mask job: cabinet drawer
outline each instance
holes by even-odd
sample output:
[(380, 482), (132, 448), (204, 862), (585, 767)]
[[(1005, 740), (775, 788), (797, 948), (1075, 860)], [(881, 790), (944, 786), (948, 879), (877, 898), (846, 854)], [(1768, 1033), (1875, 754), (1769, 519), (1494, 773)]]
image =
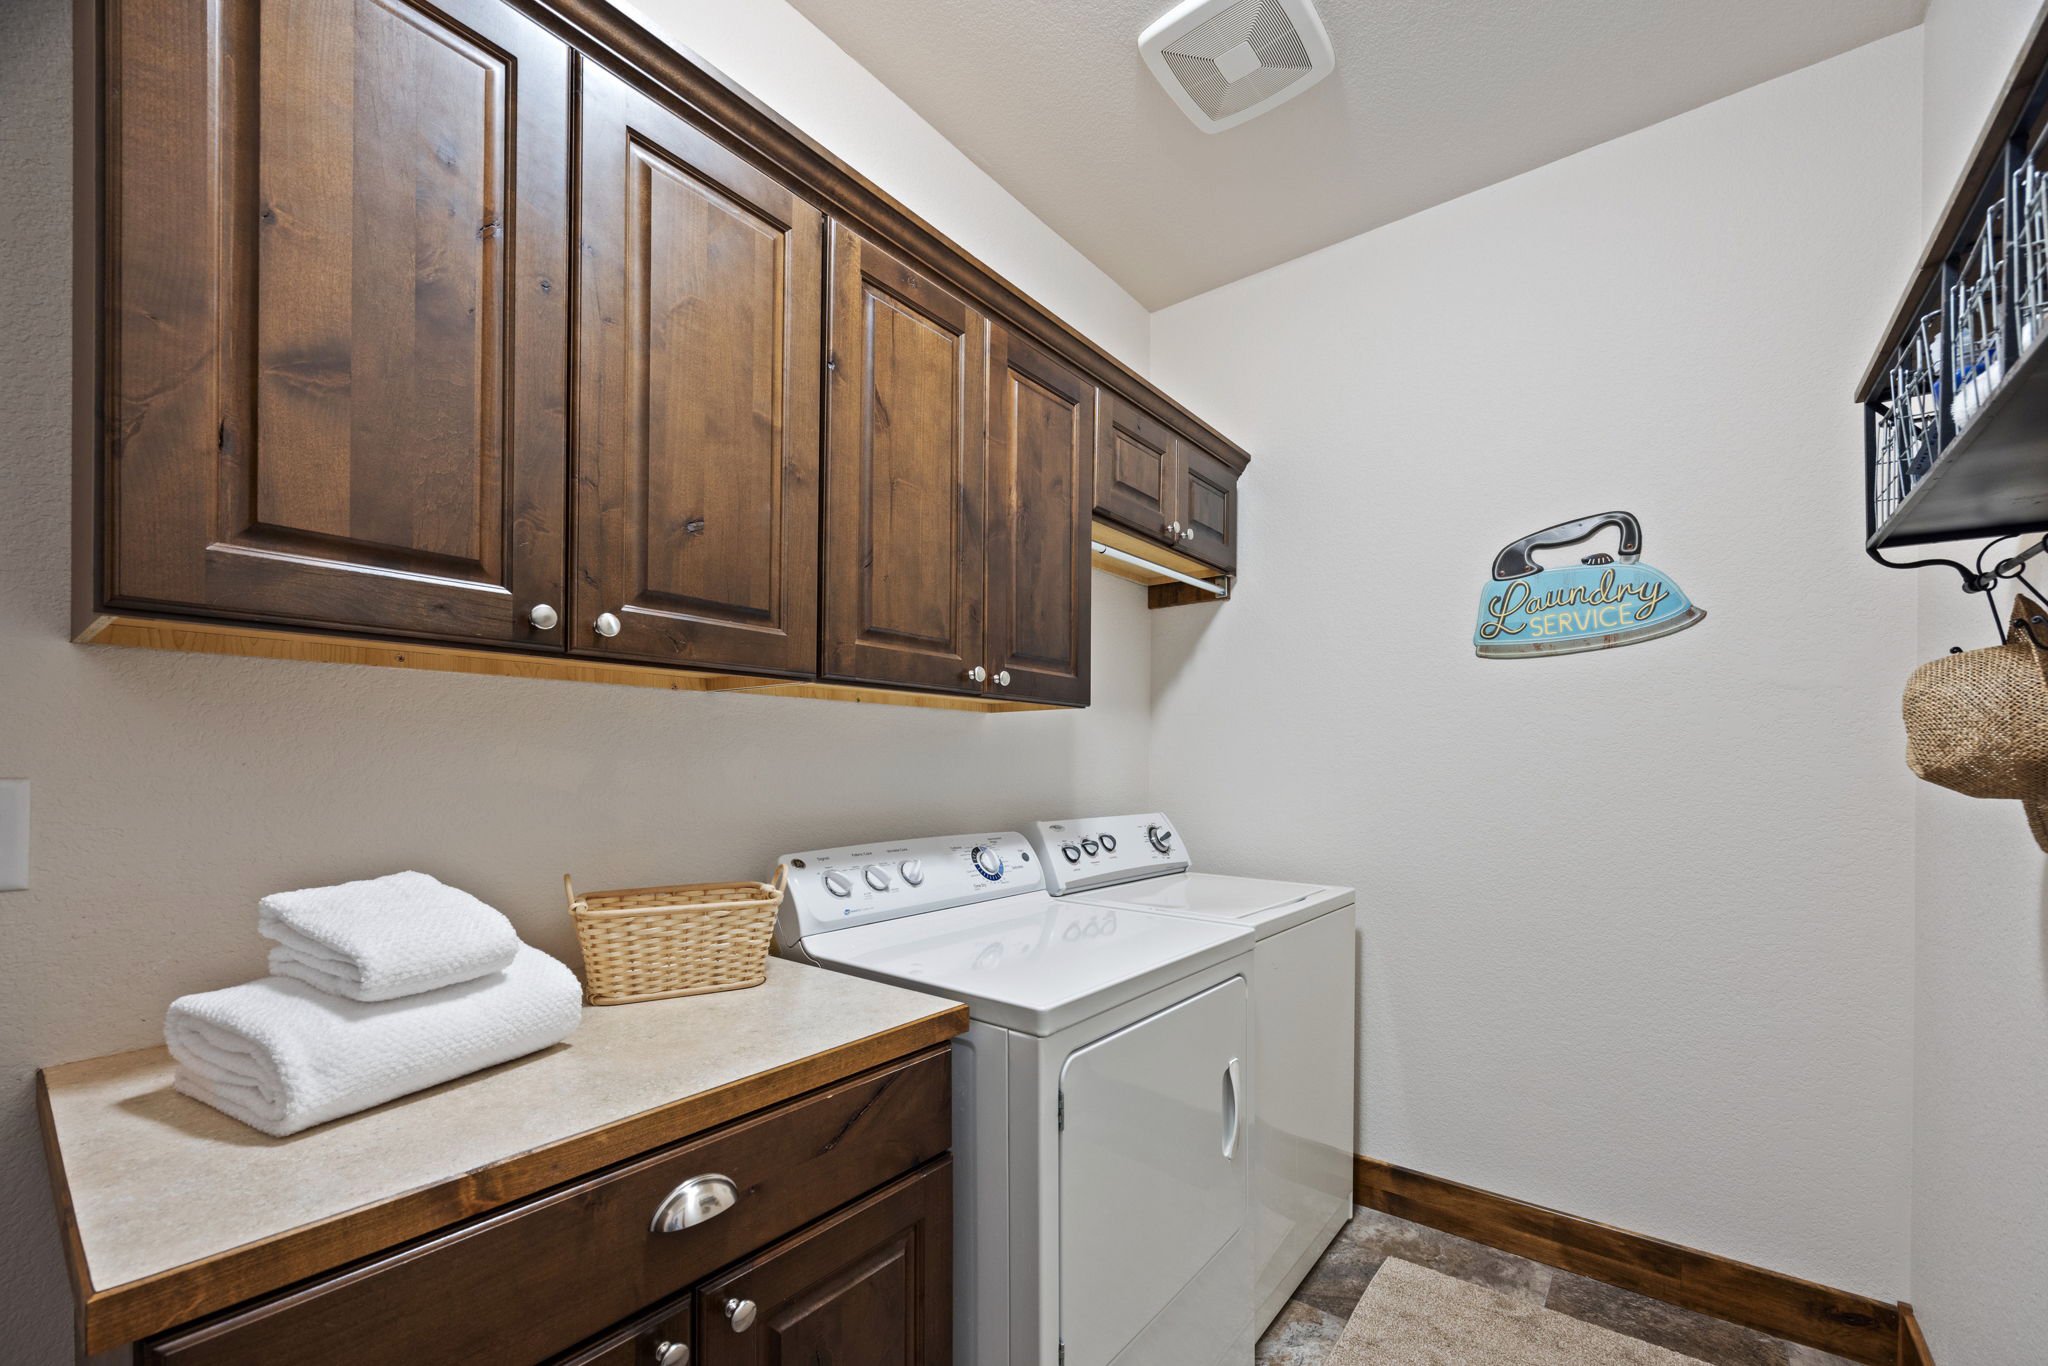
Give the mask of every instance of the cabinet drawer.
[[(191, 1366), (345, 1362), (355, 1366), (449, 1360), (532, 1363), (564, 1352), (947, 1150), (950, 1130), (950, 1055), (940, 1048), (863, 1075), (696, 1139), (692, 1139), (200, 1325), (145, 1343), (141, 1360)], [(738, 1193), (730, 1207), (678, 1233), (653, 1233), (654, 1212), (681, 1183), (709, 1173), (729, 1177)]]

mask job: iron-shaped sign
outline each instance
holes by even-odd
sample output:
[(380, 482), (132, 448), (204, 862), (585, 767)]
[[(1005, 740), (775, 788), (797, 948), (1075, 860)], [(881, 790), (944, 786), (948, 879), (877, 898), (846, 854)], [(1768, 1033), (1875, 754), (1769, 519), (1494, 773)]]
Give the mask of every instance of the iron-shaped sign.
[[(1639, 561), (1642, 539), (1639, 520), (1628, 512), (1608, 512), (1548, 527), (1505, 546), (1493, 562), (1492, 579), (1482, 594), (1474, 637), (1475, 650), (1480, 658), (1511, 659), (1585, 652), (1638, 643), (1686, 629), (1706, 617), (1669, 576)], [(1611, 526), (1621, 536), (1617, 555), (1591, 554), (1574, 565), (1543, 569), (1532, 557), (1537, 549), (1574, 545)]]

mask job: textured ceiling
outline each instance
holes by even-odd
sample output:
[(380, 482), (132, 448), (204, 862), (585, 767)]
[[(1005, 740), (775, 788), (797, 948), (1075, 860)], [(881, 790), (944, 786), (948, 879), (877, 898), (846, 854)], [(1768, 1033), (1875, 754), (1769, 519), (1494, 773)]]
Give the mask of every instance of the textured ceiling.
[(1205, 135), (1177, 111), (1140, 61), (1136, 36), (1171, 0), (795, 0), (793, 4), (1017, 197), (1149, 307), (1155, 309), (1919, 23), (1927, 0), (1321, 0), (1336, 53), (1336, 73), (1300, 98), (1227, 132)]

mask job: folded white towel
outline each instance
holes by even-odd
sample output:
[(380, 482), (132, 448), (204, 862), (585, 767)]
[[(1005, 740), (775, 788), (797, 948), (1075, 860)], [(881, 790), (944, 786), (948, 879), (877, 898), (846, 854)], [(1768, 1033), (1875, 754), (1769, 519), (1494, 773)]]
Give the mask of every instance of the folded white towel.
[(259, 904), (259, 932), (279, 945), (269, 953), (269, 971), (357, 1001), (384, 1001), (441, 988), (500, 971), (511, 962), (521, 943), (505, 916), (473, 896), (419, 872), (403, 872), (389, 876), (267, 896)]
[(283, 1136), (541, 1049), (569, 1036), (581, 1018), (581, 988), (568, 967), (524, 944), (505, 971), (397, 1001), (363, 1004), (329, 995), (303, 983), (276, 977), (179, 998), (170, 1005), (165, 1024), (165, 1040), (176, 1062), (175, 1088), (273, 1136)]

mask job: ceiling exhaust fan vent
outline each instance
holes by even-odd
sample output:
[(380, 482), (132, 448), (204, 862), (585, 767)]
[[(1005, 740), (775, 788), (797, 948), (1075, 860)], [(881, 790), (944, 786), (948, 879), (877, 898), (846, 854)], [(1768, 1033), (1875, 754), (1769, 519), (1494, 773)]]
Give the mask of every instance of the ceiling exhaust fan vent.
[(1304, 92), (1334, 69), (1334, 57), (1326, 31), (1310, 0), (1187, 0), (1149, 26), (1140, 37), (1140, 50), (1149, 68), (1178, 107), (1202, 130), (1213, 133), (1237, 125)]

